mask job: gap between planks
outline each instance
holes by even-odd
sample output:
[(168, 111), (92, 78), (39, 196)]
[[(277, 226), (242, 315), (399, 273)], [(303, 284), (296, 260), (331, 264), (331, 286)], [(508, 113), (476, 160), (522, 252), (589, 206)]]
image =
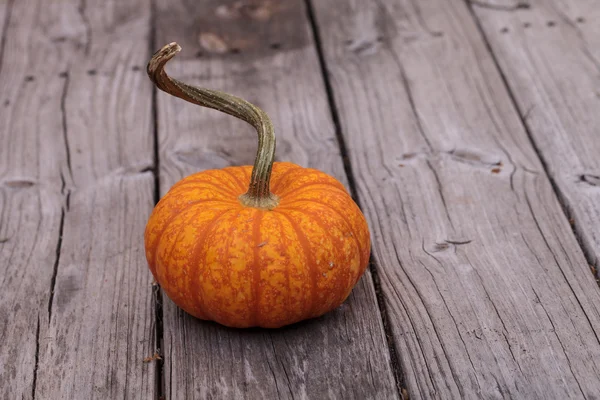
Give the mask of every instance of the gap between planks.
[[(156, 364), (155, 379), (155, 388), (156, 398), (160, 400), (165, 399), (164, 364), (165, 357), (164, 353), (163, 332), (163, 295), (162, 290), (156, 282), (153, 287), (153, 299), (155, 319), (155, 336), (156, 340), (155, 347), (159, 358), (155, 360)], [(153, 149), (153, 163), (152, 172), (154, 176), (154, 204), (156, 205), (160, 199), (160, 162), (157, 99), (158, 90), (153, 84), (152, 91), (152, 97)], [(155, 0), (150, 0), (150, 17), (149, 48), (148, 54), (151, 55), (158, 50), (156, 38), (156, 4)]]

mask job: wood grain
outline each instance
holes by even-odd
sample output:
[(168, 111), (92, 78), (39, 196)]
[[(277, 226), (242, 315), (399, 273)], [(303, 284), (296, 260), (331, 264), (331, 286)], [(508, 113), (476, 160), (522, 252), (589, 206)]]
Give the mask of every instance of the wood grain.
[(4, 398), (150, 398), (155, 392), (154, 366), (143, 362), (144, 357), (154, 354), (152, 289), (143, 251), (143, 229), (153, 204), (153, 176), (146, 169), (152, 166), (152, 119), (151, 88), (143, 72), (143, 66), (149, 56), (148, 43), (150, 20), (148, 1), (127, 2), (75, 1), (50, 2), (32, 1), (8, 2), (3, 11), (10, 10), (3, 38), (2, 67), (0, 77), (3, 96), (1, 141), (1, 233), (10, 239), (2, 244), (3, 295), (0, 301), (2, 344), (1, 392)]
[(410, 398), (594, 398), (600, 391), (600, 313), (600, 291), (589, 272), (589, 268), (487, 48), (465, 2), (440, 0), (371, 2), (339, 1), (313, 1), (328, 70), (361, 201), (373, 229), (374, 253), (396, 345)]
[[(326, 316), (279, 330), (233, 330), (195, 319), (180, 311), (168, 298), (164, 300), (164, 324), (165, 394), (167, 398), (397, 398), (398, 394), (390, 366), (390, 359), (371, 278), (367, 272), (345, 305)], [(171, 75), (183, 81), (239, 95), (263, 108), (274, 120), (277, 138), (277, 158), (320, 169), (346, 181), (312, 37), (302, 1), (207, 1), (203, 2), (159, 0), (157, 4), (157, 46), (176, 40), (184, 49), (168, 68)], [(158, 99), (158, 120), (160, 144), (160, 180), (162, 193), (184, 176), (200, 170), (253, 163), (257, 144), (256, 133), (247, 125), (221, 113), (200, 108), (159, 92)]]
[[(29, 57), (34, 55), (22, 52), (31, 42), (31, 33), (34, 29), (36, 13), (33, 2), (2, 2), (0, 9), (0, 20), (3, 25), (1, 46), (0, 83), (1, 94), (0, 119), (0, 273), (1, 278), (0, 315), (0, 398), (31, 398), (39, 349), (40, 332), (48, 323), (48, 306), (61, 224), (61, 212), (64, 197), (61, 193), (61, 173), (65, 153), (63, 148), (59, 101), (62, 90), (58, 80), (54, 85), (44, 85), (33, 79)], [(40, 96), (40, 85), (45, 87), (44, 96)], [(49, 64), (59, 64), (55, 58)]]
[[(482, 4), (472, 6), (517, 103), (519, 111), (528, 129), (538, 151), (569, 215), (590, 263), (598, 268), (600, 258), (600, 181), (600, 135), (597, 130), (600, 125), (600, 90), (598, 86), (598, 75), (600, 71), (600, 5), (595, 0), (582, 1), (529, 1), (529, 8), (521, 8), (511, 12), (499, 12)], [(506, 2), (495, 5), (511, 5)]]

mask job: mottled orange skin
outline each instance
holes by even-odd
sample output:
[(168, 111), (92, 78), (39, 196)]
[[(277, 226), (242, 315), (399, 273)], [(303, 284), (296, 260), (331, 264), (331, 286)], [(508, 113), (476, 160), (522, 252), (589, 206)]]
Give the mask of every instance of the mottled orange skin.
[(370, 236), (364, 216), (338, 180), (318, 170), (303, 168), (291, 163), (274, 163), (270, 190), (281, 199), (273, 211), (243, 206), (237, 198), (247, 191), (252, 167), (248, 166), (209, 170), (191, 175), (175, 184), (154, 209), (145, 231), (146, 256), (152, 273), (166, 294), (180, 307), (197, 318), (214, 321), (230, 327), (279, 327), (321, 315), (339, 306), (348, 296), (368, 265), (370, 249)]

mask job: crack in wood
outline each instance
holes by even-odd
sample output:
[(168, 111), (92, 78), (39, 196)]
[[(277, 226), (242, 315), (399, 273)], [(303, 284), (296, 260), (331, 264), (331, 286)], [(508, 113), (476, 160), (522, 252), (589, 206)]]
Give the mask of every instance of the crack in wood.
[(502, 5), (484, 2), (485, 1), (471, 0), (467, 0), (469, 4), (482, 8), (485, 8), (493, 10), (502, 11), (510, 11), (508, 12), (515, 11), (525, 9), (530, 9), (531, 5), (526, 2), (517, 2), (516, 4), (508, 6), (506, 5)]
[(52, 317), (52, 310), (54, 298), (56, 281), (60, 259), (61, 254), (61, 250), (63, 238), (63, 234), (65, 218), (65, 209), (64, 206), (61, 210), (61, 215), (59, 229), (59, 234), (57, 242), (55, 260), (53, 266), (53, 272), (51, 280), (50, 295), (48, 303), (48, 324), (50, 324)]
[[(441, 152), (450, 155), (452, 159), (458, 162), (479, 167), (489, 168), (494, 167), (502, 167), (503, 165), (502, 160), (492, 161), (487, 161), (482, 158), (486, 155), (481, 154), (477, 154), (476, 151), (465, 149), (453, 149), (446, 152)], [(507, 152), (503, 149), (502, 149), (506, 156)]]
[(61, 209), (61, 216), (60, 220), (57, 244), (55, 252), (55, 260), (53, 266), (53, 272), (51, 280), (50, 294), (48, 304), (48, 324), (50, 324), (52, 319), (52, 312), (58, 269), (60, 261), (63, 237), (65, 218), (70, 206), (70, 200), (71, 190), (66, 188), (66, 193), (65, 195), (66, 182), (63, 173), (60, 173), (61, 183), (61, 192), (64, 196), (64, 205)]
[(86, 40), (84, 49), (84, 53), (86, 56), (90, 54), (90, 50), (92, 39), (92, 30), (91, 25), (89, 19), (86, 14), (87, 4), (87, 0), (81, 0), (78, 8), (78, 12), (81, 18), (86, 30)]
[[(68, 129), (66, 107), (66, 100), (70, 82), (70, 70), (65, 71), (64, 80), (63, 90), (61, 94), (60, 105), (61, 112), (62, 118), (63, 138), (65, 147), (67, 167), (70, 175), (71, 181), (73, 180), (73, 176), (71, 164), (71, 158), (69, 141), (68, 136)], [(65, 182), (61, 172), (61, 177), (63, 180), (63, 185), (61, 193), (65, 186)]]
[(37, 317), (36, 338), (35, 359), (33, 375), (32, 388), (32, 399), (35, 400), (36, 396), (37, 376), (38, 369), (39, 363), (39, 359), (40, 337), (40, 318), (39, 313)]
[[(284, 362), (278, 356), (274, 343), (273, 338), (271, 332), (269, 332), (269, 337), (275, 360), (280, 366), (284, 372), (286, 380), (288, 391), (292, 399), (294, 398), (294, 391)], [(276, 389), (279, 394), (279, 389), (277, 379), (275, 379)], [(271, 368), (270, 362), (269, 367)], [(275, 374), (272, 375), (275, 377)]]
[(445, 242), (450, 244), (457, 245), (464, 245), (468, 244), (472, 242), (472, 240), (466, 240), (462, 241), (450, 240), (446, 239)]

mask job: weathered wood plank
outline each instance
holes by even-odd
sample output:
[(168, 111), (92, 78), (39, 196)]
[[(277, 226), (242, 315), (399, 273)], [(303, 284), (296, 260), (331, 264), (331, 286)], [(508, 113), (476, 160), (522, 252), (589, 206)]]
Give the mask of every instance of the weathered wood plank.
[[(45, 85), (31, 79), (30, 53), (23, 51), (30, 45), (37, 12), (29, 2), (2, 2), (0, 9), (0, 21), (3, 25), (0, 67), (0, 125), (0, 280), (0, 398), (31, 398), (39, 346), (40, 331), (48, 322), (48, 306), (61, 220), (61, 208), (64, 198), (61, 192), (61, 162), (64, 158), (61, 130), (50, 127), (60, 127), (60, 108), (61, 84)], [(58, 67), (58, 60), (52, 58), (47, 64)], [(44, 96), (40, 96), (40, 84), (45, 87)], [(56, 106), (50, 104), (51, 99)]]
[(153, 176), (143, 170), (152, 165), (153, 151), (151, 88), (146, 79), (143, 66), (149, 56), (148, 41), (150, 26), (149, 1), (130, 1), (125, 2), (79, 1), (47, 2), (36, 1), (14, 2), (7, 32), (0, 76), (3, 94), (10, 103), (3, 108), (2, 151), (3, 176), (2, 231), (8, 233), (11, 251), (2, 251), (2, 267), (9, 270), (4, 276), (2, 303), (3, 330), (2, 347), (3, 372), (2, 385), (3, 398), (150, 398), (155, 392), (154, 365), (144, 364), (143, 359), (155, 352), (151, 278), (145, 262), (142, 237), (146, 220), (153, 205)]
[[(279, 330), (234, 330), (194, 319), (176, 308), (170, 300), (164, 299), (164, 346), (166, 397), (170, 399), (191, 398), (397, 398), (398, 394), (390, 366), (390, 358), (370, 276), (367, 272), (345, 305), (325, 317)], [(184, 49), (169, 67), (170, 73), (183, 81), (233, 93), (248, 99), (266, 110), (274, 120), (278, 142), (277, 158), (324, 170), (346, 181), (303, 1), (207, 1), (201, 2), (159, 0), (157, 4), (157, 46), (176, 40)], [(199, 170), (252, 163), (256, 149), (256, 134), (249, 126), (226, 115), (194, 106), (159, 92), (158, 99), (158, 121), (160, 142), (161, 192), (165, 193), (178, 179)]]
[(489, 8), (483, 3), (473, 4), (473, 9), (493, 50), (517, 103), (520, 112), (561, 198), (574, 222), (574, 226), (590, 262), (598, 269), (600, 257), (600, 160), (600, 132), (600, 91), (598, 87), (598, 75), (600, 71), (600, 3), (592, 0), (580, 1), (529, 1), (529, 8), (516, 8), (511, 12), (498, 10), (498, 6), (510, 9), (515, 5), (510, 2), (495, 2), (496, 8)]
[(361, 201), (374, 231), (374, 252), (395, 341), (411, 398), (591, 398), (600, 392), (600, 314), (600, 290), (591, 277), (588, 266), (491, 57), (465, 3), (445, 0), (368, 2), (343, 0), (313, 2), (344, 134), (346, 138)]

